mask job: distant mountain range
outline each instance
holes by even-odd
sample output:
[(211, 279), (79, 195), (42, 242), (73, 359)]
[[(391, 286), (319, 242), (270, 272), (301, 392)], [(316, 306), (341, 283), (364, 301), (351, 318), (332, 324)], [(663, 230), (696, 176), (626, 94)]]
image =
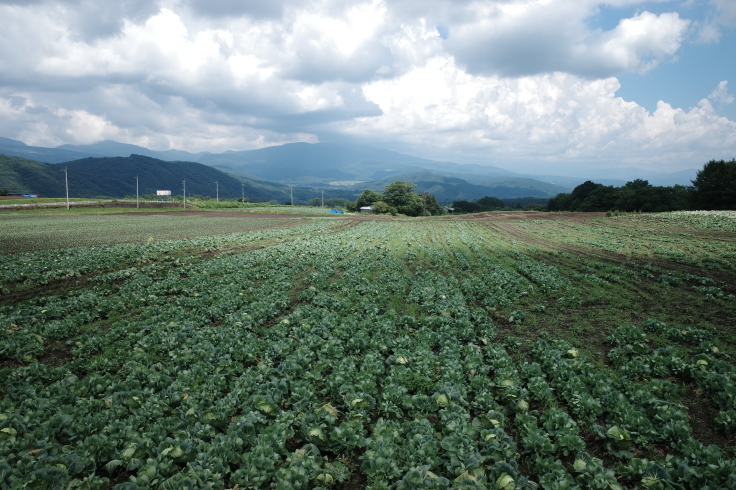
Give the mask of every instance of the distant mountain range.
[(554, 196), (562, 192), (569, 192), (567, 188), (523, 177), (500, 177), (496, 178), (488, 177), (477, 179), (487, 185), (471, 184), (466, 180), (455, 177), (449, 177), (429, 172), (417, 172), (413, 173), (396, 175), (375, 182), (354, 185), (352, 189), (359, 190), (369, 188), (376, 191), (381, 191), (389, 184), (397, 180), (415, 183), (418, 191), (432, 193), (439, 201), (472, 200), (485, 196), (496, 197), (500, 199), (512, 199), (535, 196), (540, 197)]
[(567, 192), (586, 180), (618, 186), (636, 178), (644, 178), (654, 185), (689, 185), (696, 173), (695, 169), (670, 174), (633, 170), (611, 169), (597, 170), (588, 179), (550, 175), (525, 175), (497, 167), (434, 161), (366, 145), (323, 143), (314, 144), (294, 143), (245, 151), (228, 151), (218, 154), (206, 152), (194, 153), (178, 150), (155, 151), (138, 146), (109, 141), (104, 141), (89, 145), (62, 145), (56, 148), (33, 147), (16, 140), (0, 137), (0, 153), (54, 164), (68, 162), (85, 158), (127, 157), (133, 154), (168, 162), (183, 161), (200, 163), (221, 171), (236, 179), (270, 183), (275, 191), (279, 186), (290, 185), (301, 188), (323, 189), (333, 197), (349, 196), (366, 188), (380, 190), (388, 183), (398, 180), (415, 182), (419, 191), (429, 191), (445, 202), (457, 199), (476, 199), (487, 195), (500, 198), (539, 197), (552, 197), (561, 192)]

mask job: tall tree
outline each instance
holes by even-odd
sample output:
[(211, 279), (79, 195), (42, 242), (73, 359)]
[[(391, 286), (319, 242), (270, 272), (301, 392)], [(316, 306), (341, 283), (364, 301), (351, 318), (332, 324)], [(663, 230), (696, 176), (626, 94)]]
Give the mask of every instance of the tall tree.
[(425, 215), (441, 215), (445, 212), (444, 208), (440, 205), (435, 196), (428, 192), (424, 192), (419, 196), (422, 202), (423, 207), (422, 214)]
[(736, 209), (736, 160), (733, 159), (730, 161), (719, 160), (719, 161), (712, 160), (705, 164), (703, 168), (696, 174), (696, 179), (692, 181), (694, 189), (693, 198), (693, 204), (696, 209), (709, 210), (724, 210), (728, 209), (732, 210)]
[(357, 199), (356, 204), (358, 208), (366, 206), (370, 206), (374, 203), (382, 199), (382, 195), (370, 189), (365, 189)]
[(414, 191), (416, 185), (410, 182), (396, 181), (386, 187), (383, 193), (383, 199), (388, 205), (397, 209), (399, 213), (411, 216), (418, 216), (422, 214), (423, 210), (423, 203), (421, 199)]

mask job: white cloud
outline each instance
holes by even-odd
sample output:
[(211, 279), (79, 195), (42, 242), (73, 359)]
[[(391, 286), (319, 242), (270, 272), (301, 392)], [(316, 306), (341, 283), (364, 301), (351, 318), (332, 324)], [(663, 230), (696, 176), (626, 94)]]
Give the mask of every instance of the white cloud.
[(736, 26), (736, 3), (732, 0), (712, 0), (711, 3), (715, 5), (719, 15), (718, 18), (719, 22), (725, 25), (730, 26)]
[(699, 27), (697, 35), (697, 42), (703, 44), (716, 43), (720, 42), (722, 35), (721, 29), (724, 27), (729, 28), (736, 27), (736, 2), (733, 0), (709, 0), (714, 10), (708, 13), (707, 17), (704, 21), (699, 23)]
[(330, 80), (345, 80), (357, 82), (372, 78), (377, 70), (382, 66), (391, 63), (390, 51), (379, 41), (384, 27), (387, 9), (384, 3), (379, 0), (351, 4), (339, 12), (334, 12), (329, 3), (313, 5), (289, 13), (283, 26), (282, 36), (272, 48), (280, 65), (281, 72), (289, 78), (318, 83)]
[(718, 103), (725, 105), (731, 104), (735, 100), (733, 96), (729, 94), (728, 89), (728, 81), (721, 81), (718, 86), (708, 97), (710, 99)]
[(657, 15), (648, 12), (644, 12), (631, 18), (621, 20), (616, 28), (602, 36), (600, 44), (589, 54), (591, 61), (597, 58), (610, 67), (611, 72), (637, 71), (642, 72), (651, 69), (663, 60), (673, 56), (681, 46), (686, 31), (690, 22), (680, 18), (677, 13), (668, 13)]
[(697, 28), (697, 35), (696, 42), (700, 44), (712, 44), (717, 43), (720, 41), (722, 34), (718, 24), (711, 19), (707, 19), (706, 21), (695, 24)]

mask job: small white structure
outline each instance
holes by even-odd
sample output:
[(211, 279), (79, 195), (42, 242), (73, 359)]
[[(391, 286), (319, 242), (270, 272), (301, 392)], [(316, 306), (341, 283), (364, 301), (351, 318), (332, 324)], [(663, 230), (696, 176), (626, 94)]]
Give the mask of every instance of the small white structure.
[(373, 212), (371, 206), (363, 206), (365, 207), (360, 207), (360, 213), (371, 213)]
[(157, 197), (158, 197), (162, 200), (170, 200), (171, 192), (170, 190), (157, 190)]

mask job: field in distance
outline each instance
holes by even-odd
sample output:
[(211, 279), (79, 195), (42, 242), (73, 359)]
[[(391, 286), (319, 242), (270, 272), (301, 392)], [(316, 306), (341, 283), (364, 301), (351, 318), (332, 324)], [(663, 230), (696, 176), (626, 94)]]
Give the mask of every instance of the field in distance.
[(616, 217), (517, 213), (434, 219), (262, 217), (178, 216), (172, 213), (129, 216), (0, 215), (0, 486), (119, 488), (328, 488), (345, 489), (476, 488), (480, 489), (565, 488), (735, 488), (736, 357), (736, 212), (635, 215)]

